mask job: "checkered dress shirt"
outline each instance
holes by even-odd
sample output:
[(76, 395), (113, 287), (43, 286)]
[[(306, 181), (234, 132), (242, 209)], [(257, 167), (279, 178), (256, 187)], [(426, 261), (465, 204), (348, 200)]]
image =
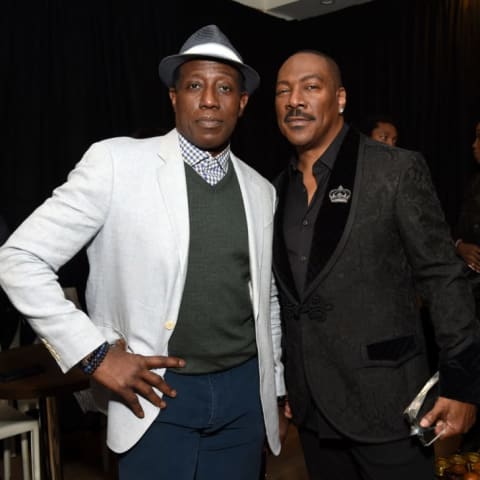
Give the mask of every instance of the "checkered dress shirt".
[(200, 149), (186, 140), (183, 136), (179, 134), (180, 147), (184, 161), (194, 169), (205, 181), (211, 185), (214, 185), (222, 179), (228, 171), (230, 151), (230, 146), (226, 147), (220, 154), (214, 157), (208, 152)]

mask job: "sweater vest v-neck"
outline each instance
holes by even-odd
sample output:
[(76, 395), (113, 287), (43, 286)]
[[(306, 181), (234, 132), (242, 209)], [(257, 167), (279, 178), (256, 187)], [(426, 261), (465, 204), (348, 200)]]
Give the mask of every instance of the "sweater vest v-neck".
[(190, 167), (185, 164), (190, 222), (190, 237), (187, 276), (177, 323), (169, 343), (169, 354), (186, 359), (186, 367), (174, 371), (186, 374), (201, 374), (224, 370), (240, 364), (256, 354), (255, 330), (249, 288), (250, 275), (247, 225), (241, 192), (232, 164), (221, 182), (211, 186)]

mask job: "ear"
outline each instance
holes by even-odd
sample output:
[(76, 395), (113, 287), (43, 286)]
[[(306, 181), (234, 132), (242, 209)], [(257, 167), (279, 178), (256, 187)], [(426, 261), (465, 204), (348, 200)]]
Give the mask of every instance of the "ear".
[(175, 110), (176, 104), (176, 92), (175, 88), (171, 87), (170, 89), (169, 87), (169, 96), (174, 112), (177, 110)]
[(239, 109), (238, 116), (239, 118), (242, 117), (244, 111), (249, 99), (249, 96), (247, 92), (243, 92), (241, 95), (239, 105)]
[(344, 112), (346, 106), (347, 100), (347, 96), (346, 91), (344, 87), (340, 87), (337, 91), (337, 101), (340, 115)]

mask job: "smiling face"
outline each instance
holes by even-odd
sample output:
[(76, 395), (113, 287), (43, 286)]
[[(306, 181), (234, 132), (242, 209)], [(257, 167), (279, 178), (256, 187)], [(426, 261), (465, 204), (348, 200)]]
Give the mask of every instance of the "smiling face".
[(308, 52), (300, 52), (289, 57), (280, 68), (277, 77), (275, 103), (278, 125), (282, 134), (296, 147), (300, 155), (305, 152), (315, 152), (315, 155), (321, 155), (339, 132), (343, 125), (343, 118), (341, 114), (346, 104), (346, 91), (340, 84), (340, 76), (334, 65), (326, 58), (319, 54)]
[(175, 114), (176, 128), (188, 141), (203, 150), (209, 151), (213, 155), (220, 153), (228, 144), (238, 120), (241, 116), (248, 101), (248, 94), (242, 90), (241, 74), (232, 66), (214, 61), (206, 60), (190, 60), (179, 67), (178, 78), (175, 87), (168, 90)]

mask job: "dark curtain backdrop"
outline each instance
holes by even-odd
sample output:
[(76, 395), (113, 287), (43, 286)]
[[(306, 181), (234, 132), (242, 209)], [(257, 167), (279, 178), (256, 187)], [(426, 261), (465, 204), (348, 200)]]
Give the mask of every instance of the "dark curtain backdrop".
[(453, 221), (457, 214), (463, 186), (472, 166), (473, 127), (479, 113), (480, 68), (478, 59), (480, 40), (480, 0), (379, 0), (300, 22), (278, 19), (227, 0), (175, 1), (151, 0), (3, 0), (0, 18), (0, 66), (1, 158), (0, 211), (13, 229), (61, 183), (92, 142), (108, 137), (131, 134), (139, 128), (171, 128), (174, 124), (166, 90), (157, 76), (158, 61), (165, 55), (176, 53), (188, 35), (204, 24), (215, 23), (228, 35), (247, 61), (261, 73), (262, 85), (252, 98), (233, 141), (234, 151), (270, 179), (285, 165), (288, 149), (277, 130), (273, 108), (275, 73), (286, 55), (300, 48), (318, 48), (334, 56), (340, 64), (348, 94), (347, 120), (356, 124), (369, 112), (380, 110), (397, 117), (400, 127), (400, 145), (423, 151), (427, 159), (448, 220)]

